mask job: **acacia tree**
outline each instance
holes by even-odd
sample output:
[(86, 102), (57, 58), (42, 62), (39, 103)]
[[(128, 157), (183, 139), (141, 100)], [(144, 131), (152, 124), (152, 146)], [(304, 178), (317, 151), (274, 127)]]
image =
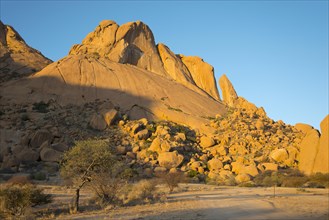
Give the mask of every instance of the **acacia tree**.
[(116, 160), (110, 150), (109, 144), (103, 140), (87, 140), (76, 142), (75, 146), (68, 151), (64, 154), (63, 159), (61, 163), (61, 176), (65, 179), (69, 179), (75, 190), (74, 204), (73, 208), (76, 213), (79, 209), (79, 203), (80, 191), (87, 183), (95, 181), (100, 176), (109, 172), (111, 168), (116, 162)]

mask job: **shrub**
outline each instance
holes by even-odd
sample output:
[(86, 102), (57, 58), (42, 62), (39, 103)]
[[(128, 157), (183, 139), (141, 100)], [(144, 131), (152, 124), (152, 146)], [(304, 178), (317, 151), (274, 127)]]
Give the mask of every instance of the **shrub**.
[(21, 115), (21, 119), (22, 121), (26, 121), (30, 119), (28, 115), (28, 114), (25, 113)]
[(116, 162), (109, 171), (108, 173), (103, 173), (94, 177), (93, 182), (89, 186), (95, 194), (95, 200), (101, 207), (105, 207), (109, 205), (121, 205), (123, 202), (120, 196), (125, 189), (128, 184), (128, 180), (134, 175), (132, 169), (126, 167), (125, 163), (120, 162)]
[(47, 113), (48, 111), (49, 104), (46, 103), (42, 101), (40, 102), (38, 102), (33, 104), (33, 108), (32, 109), (38, 112), (43, 113)]
[(30, 184), (32, 183), (30, 177), (31, 176), (24, 176), (20, 175), (22, 176), (13, 176), (6, 182), (9, 184), (15, 185), (13, 184), (20, 185)]
[(308, 180), (309, 179), (305, 176), (289, 176), (284, 178), (283, 178), (281, 186), (286, 187), (300, 187), (304, 185)]
[(176, 172), (162, 173), (158, 175), (160, 182), (165, 184), (169, 189), (170, 194), (176, 187), (178, 187), (178, 183), (186, 182), (186, 178), (184, 175), (184, 173), (179, 171), (174, 171)]
[(156, 182), (153, 180), (140, 180), (140, 181), (131, 186), (129, 191), (128, 191), (126, 203), (129, 204), (140, 204), (145, 202), (146, 201), (150, 201), (154, 199), (155, 197), (156, 186)]
[(32, 177), (35, 181), (36, 180), (42, 181), (47, 179), (47, 177), (46, 173), (42, 172), (37, 172), (33, 174), (32, 173)]
[(314, 173), (316, 174), (312, 174), (309, 178), (310, 183), (314, 184), (312, 185), (315, 185), (319, 186), (315, 188), (319, 188), (321, 186), (328, 188), (329, 188), (329, 173), (324, 174), (322, 173)]
[(255, 187), (255, 183), (251, 181), (247, 182), (244, 182), (239, 184), (238, 186), (241, 187)]
[(198, 172), (195, 170), (189, 170), (187, 173), (190, 178), (192, 178), (198, 175)]
[(20, 185), (14, 184), (12, 185), (8, 185), (4, 187), (4, 188), (0, 190), (0, 212), (7, 216), (23, 216), (28, 208), (43, 204), (51, 203), (51, 195), (45, 194), (42, 191), (42, 190), (30, 184)]

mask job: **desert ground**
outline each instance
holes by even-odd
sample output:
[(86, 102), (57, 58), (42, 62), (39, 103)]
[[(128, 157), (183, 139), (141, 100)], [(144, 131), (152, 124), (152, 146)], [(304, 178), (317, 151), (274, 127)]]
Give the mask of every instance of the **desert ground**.
[[(68, 214), (68, 203), (72, 198), (73, 192), (62, 187), (52, 186), (44, 186), (45, 192), (50, 193), (54, 196), (54, 201), (48, 208), (49, 211), (57, 214), (50, 215), (46, 218), (67, 219), (120, 219), (129, 220), (136, 219), (140, 220), (163, 219), (189, 219), (193, 220), (212, 219), (246, 219), (250, 220), (259, 219), (294, 219), (325, 220), (329, 219), (329, 189), (304, 189), (275, 187), (275, 196), (273, 187), (264, 188), (216, 186), (198, 184), (181, 184), (172, 194), (167, 194), (166, 198), (160, 202), (149, 204), (116, 208), (110, 207), (103, 210), (93, 210), (88, 202), (93, 195), (88, 192), (83, 190), (81, 198), (81, 205), (82, 211), (77, 214)], [(166, 190), (163, 186), (161, 190)]]

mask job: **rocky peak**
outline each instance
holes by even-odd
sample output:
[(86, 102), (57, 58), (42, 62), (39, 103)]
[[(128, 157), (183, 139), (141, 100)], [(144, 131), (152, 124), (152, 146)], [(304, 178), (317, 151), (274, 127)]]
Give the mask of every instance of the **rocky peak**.
[(140, 68), (162, 75), (166, 75), (161, 61), (155, 45), (153, 33), (147, 25), (140, 21), (127, 23), (120, 26), (113, 21), (109, 20), (105, 20), (100, 23), (93, 32), (89, 33), (86, 38), (82, 42), (82, 44), (74, 45), (68, 54), (86, 54), (105, 57), (115, 62), (134, 65)]
[(50, 63), (52, 61), (45, 57), (37, 50), (32, 48), (28, 45), (26, 43), (17, 31), (13, 27), (3, 24), (0, 20), (0, 80), (1, 83), (10, 79), (29, 75), (30, 74), (40, 70)]
[(82, 43), (73, 46), (68, 54), (73, 55), (85, 55), (108, 58), (112, 61), (124, 64), (130, 64), (173, 80), (201, 94), (212, 97), (216, 100), (220, 100), (219, 95), (214, 76), (214, 71), (212, 66), (205, 62), (201, 58), (195, 57), (176, 56), (168, 47), (161, 43), (156, 45), (152, 31), (147, 25), (140, 21), (126, 23), (120, 26), (112, 20), (105, 20), (100, 23), (93, 32), (89, 33)]

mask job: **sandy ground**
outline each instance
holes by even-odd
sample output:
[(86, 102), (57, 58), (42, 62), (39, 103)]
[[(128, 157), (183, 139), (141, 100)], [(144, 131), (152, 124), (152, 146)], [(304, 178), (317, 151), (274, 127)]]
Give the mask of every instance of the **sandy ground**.
[[(71, 215), (61, 215), (56, 217), (56, 219), (117, 219), (130, 220), (134, 219), (138, 220), (169, 219), (210, 220), (215, 219), (226, 220), (245, 219), (243, 220), (270, 219), (293, 219), (297, 220), (304, 219), (318, 219), (329, 220), (329, 189), (311, 189), (299, 190), (295, 188), (276, 188), (276, 197), (273, 196), (273, 188), (253, 188), (225, 187), (211, 186), (199, 184), (183, 184), (176, 192), (170, 194), (165, 202), (160, 202), (153, 204), (117, 208), (113, 210), (97, 211), (85, 211), (82, 213)], [(61, 206), (67, 210), (67, 203), (71, 198), (72, 192), (60, 190), (52, 189), (51, 192), (54, 196), (56, 205)], [(82, 204), (87, 201), (90, 195), (85, 192), (82, 196)]]

